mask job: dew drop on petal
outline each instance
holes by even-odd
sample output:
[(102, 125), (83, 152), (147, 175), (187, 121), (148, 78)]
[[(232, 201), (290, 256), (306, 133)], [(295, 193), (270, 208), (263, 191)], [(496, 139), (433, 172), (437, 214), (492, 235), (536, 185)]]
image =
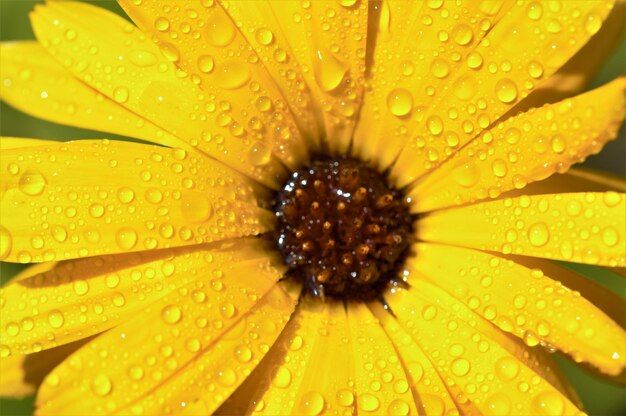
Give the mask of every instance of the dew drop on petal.
[(172, 325), (177, 323), (181, 320), (182, 316), (182, 311), (178, 306), (174, 305), (167, 305), (162, 309), (161, 313), (161, 317), (165, 323)]
[(0, 260), (5, 259), (10, 254), (12, 247), (12, 237), (9, 231), (5, 227), (0, 225)]
[(18, 188), (24, 193), (28, 195), (33, 196), (40, 195), (44, 190), (47, 184), (47, 182), (42, 174), (38, 170), (34, 169), (27, 169), (21, 176), (18, 183)]
[(207, 41), (213, 45), (218, 47), (222, 47), (226, 46), (232, 42), (236, 33), (232, 22), (225, 16), (221, 14), (216, 14), (206, 23), (206, 31)]
[(248, 151), (248, 156), (250, 163), (255, 166), (262, 166), (266, 165), (270, 162), (272, 153), (270, 149), (261, 143), (257, 142), (252, 145)]
[(126, 227), (119, 229), (116, 235), (116, 242), (118, 246), (122, 249), (126, 250), (131, 249), (136, 245), (138, 237), (136, 232), (133, 229)]
[(514, 82), (509, 79), (502, 79), (496, 83), (495, 89), (497, 98), (504, 103), (510, 103), (516, 100), (518, 95), (517, 87)]
[(309, 391), (301, 397), (297, 407), (297, 413), (306, 416), (315, 416), (320, 414), (324, 408), (325, 404), (325, 400), (323, 396), (319, 393), (314, 391)]
[(390, 92), (387, 98), (387, 105), (391, 113), (396, 116), (401, 117), (409, 114), (412, 109), (413, 105), (413, 99), (411, 94), (405, 89), (401, 88), (397, 88)]
[(59, 328), (63, 326), (64, 322), (64, 317), (62, 313), (58, 310), (52, 310), (48, 315), (48, 322), (52, 328), (58, 329)]
[(196, 223), (203, 222), (209, 219), (213, 213), (213, 209), (208, 199), (203, 195), (198, 195), (194, 194), (186, 196), (181, 199), (181, 211), (185, 219), (191, 222)]
[(251, 75), (248, 66), (245, 62), (234, 61), (230, 61), (219, 67), (217, 74), (217, 85), (226, 89), (236, 89), (241, 87), (247, 83)]
[(124, 103), (128, 101), (129, 97), (129, 90), (125, 87), (116, 87), (113, 91), (113, 98), (116, 102), (120, 103)]
[(536, 223), (530, 226), (528, 232), (528, 237), (531, 244), (537, 247), (543, 246), (549, 241), (550, 235), (547, 225), (541, 222), (540, 223)]
[(277, 387), (282, 388), (286, 388), (290, 385), (292, 377), (290, 370), (285, 367), (280, 367), (277, 371), (275, 375), (273, 380), (273, 384)]
[(344, 63), (337, 59), (334, 55), (327, 51), (317, 50), (314, 56), (314, 71), (317, 82), (324, 91), (331, 91), (337, 88), (341, 83), (346, 73), (348, 68)]
[(265, 28), (261, 28), (257, 30), (255, 34), (255, 38), (259, 44), (266, 46), (271, 44), (273, 41), (273, 33), (268, 29)]
[(451, 372), (457, 376), (464, 376), (469, 373), (470, 369), (470, 363), (467, 359), (461, 358), (456, 358), (451, 364)]
[(112, 390), (113, 385), (111, 379), (107, 376), (103, 374), (98, 374), (93, 380), (91, 386), (92, 390), (96, 395), (101, 396), (107, 396)]
[(375, 396), (368, 393), (357, 396), (357, 400), (358, 408), (370, 412), (374, 412), (380, 407), (380, 403), (379, 399)]
[(200, 55), (197, 61), (197, 65), (199, 70), (204, 73), (209, 73), (213, 71), (214, 67), (214, 58), (208, 55)]
[(562, 397), (557, 393), (553, 391), (546, 391), (540, 393), (533, 399), (532, 406), (533, 410), (536, 415), (562, 415), (565, 409), (565, 404)]

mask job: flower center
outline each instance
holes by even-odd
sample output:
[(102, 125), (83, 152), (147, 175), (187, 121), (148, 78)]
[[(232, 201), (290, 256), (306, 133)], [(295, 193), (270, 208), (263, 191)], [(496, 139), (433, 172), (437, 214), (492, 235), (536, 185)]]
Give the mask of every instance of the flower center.
[(370, 300), (380, 296), (391, 280), (395, 278), (408, 252), (414, 219), (411, 215), (404, 194), (388, 185), (384, 176), (357, 160), (345, 158), (332, 159), (322, 158), (315, 161), (308, 167), (295, 172), (277, 195), (274, 209), (277, 220), (276, 237), (278, 249), (290, 269), (288, 276), (302, 281), (309, 292), (314, 296), (337, 298), (347, 300)]

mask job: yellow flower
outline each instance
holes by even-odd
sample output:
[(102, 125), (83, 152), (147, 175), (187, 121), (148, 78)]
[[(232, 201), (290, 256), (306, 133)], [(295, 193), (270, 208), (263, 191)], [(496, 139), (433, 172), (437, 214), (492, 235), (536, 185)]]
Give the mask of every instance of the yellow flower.
[[(21, 110), (52, 121), (149, 141), (157, 145), (104, 140), (84, 140), (65, 143), (6, 137), (1, 140), (0, 260), (35, 264), (2, 289), (0, 343), (3, 395), (29, 394), (36, 387), (38, 414), (238, 414), (246, 411), (264, 414), (575, 414), (582, 405), (545, 348), (558, 350), (608, 376), (620, 376), (626, 365), (626, 336), (619, 324), (624, 301), (548, 259), (591, 264), (621, 270), (626, 264), (625, 194), (623, 180), (571, 167), (615, 137), (624, 117), (625, 78), (569, 99), (583, 88), (623, 24), (624, 3), (563, 1), (541, 2), (501, 1), (306, 1), (119, 0), (136, 26), (109, 12), (81, 3), (53, 2), (37, 7), (30, 17), (38, 42), (2, 43), (2, 99)], [(321, 154), (329, 164), (323, 174), (311, 161)], [(364, 179), (378, 175), (389, 180), (389, 189)], [(343, 155), (369, 163), (355, 168)], [(310, 172), (311, 182), (299, 180)]]

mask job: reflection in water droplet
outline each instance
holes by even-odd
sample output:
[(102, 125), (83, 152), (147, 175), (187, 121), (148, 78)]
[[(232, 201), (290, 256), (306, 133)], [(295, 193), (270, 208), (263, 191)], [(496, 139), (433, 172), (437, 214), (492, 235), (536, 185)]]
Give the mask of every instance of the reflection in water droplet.
[(161, 314), (161, 319), (168, 324), (172, 325), (177, 323), (181, 320), (182, 316), (182, 312), (178, 306), (172, 305), (168, 305), (162, 309)]
[(99, 396), (105, 396), (111, 393), (112, 388), (112, 384), (111, 379), (107, 376), (103, 374), (99, 374), (93, 379), (91, 387), (94, 393)]
[(495, 89), (498, 99), (504, 103), (510, 103), (516, 100), (518, 93), (517, 87), (514, 82), (509, 79), (502, 79), (496, 83)]
[(270, 162), (271, 158), (271, 150), (260, 142), (255, 142), (251, 147), (248, 152), (248, 156), (251, 163), (255, 166), (262, 166), (266, 165)]
[(306, 416), (315, 416), (320, 414), (324, 408), (325, 402), (324, 397), (319, 393), (314, 391), (310, 391), (302, 395), (299, 403), (297, 407), (297, 413)]
[(185, 195), (181, 200), (181, 211), (183, 215), (188, 221), (196, 223), (208, 220), (213, 215), (213, 209), (208, 199), (203, 195), (194, 194)]
[(544, 245), (549, 241), (550, 235), (547, 225), (541, 222), (531, 225), (528, 231), (528, 237), (532, 245), (539, 247)]
[(215, 46), (221, 47), (226, 46), (232, 42), (236, 34), (234, 25), (224, 14), (215, 13), (209, 20), (206, 25), (206, 34), (208, 42)]
[(51, 327), (57, 329), (63, 326), (64, 322), (64, 318), (63, 313), (57, 310), (52, 310), (48, 315), (48, 321)]
[(219, 67), (217, 74), (217, 85), (227, 89), (234, 89), (239, 88), (246, 84), (250, 77), (250, 71), (247, 64), (245, 62), (235, 61), (230, 61)]
[(119, 230), (116, 234), (116, 242), (120, 248), (127, 250), (132, 248), (136, 245), (137, 241), (137, 233), (133, 229), (125, 227)]

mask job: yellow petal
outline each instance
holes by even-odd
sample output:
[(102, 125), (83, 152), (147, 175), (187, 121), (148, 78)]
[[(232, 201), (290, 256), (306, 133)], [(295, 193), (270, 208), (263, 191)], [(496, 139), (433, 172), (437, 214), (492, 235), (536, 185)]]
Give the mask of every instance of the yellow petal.
[(500, 197), (515, 197), (523, 195), (534, 195), (556, 193), (589, 192), (604, 192), (609, 191), (626, 192), (626, 182), (623, 177), (606, 172), (595, 171), (585, 167), (570, 168), (565, 174), (555, 174), (542, 181), (535, 182), (520, 190), (513, 190), (505, 193)]
[(389, 337), (397, 351), (406, 369), (418, 408), (426, 415), (435, 414), (441, 415), (453, 413), (457, 409), (462, 414), (479, 414), (478, 410), (469, 402), (454, 384), (447, 386), (434, 365), (425, 354), (421, 348), (402, 327), (394, 316), (387, 311), (379, 304), (372, 303), (368, 305), (374, 314), (381, 322), (386, 333)]
[(301, 301), (285, 330), (251, 380), (247, 381), (246, 390), (251, 394), (247, 397), (240, 395), (232, 398), (249, 401), (248, 413), (273, 415), (281, 414), (317, 414), (323, 411), (329, 414), (353, 414), (356, 406), (353, 360), (350, 341), (347, 337), (349, 331), (347, 317), (343, 305), (335, 302), (323, 304), (316, 299), (306, 298)]
[(152, 123), (90, 87), (73, 76), (71, 72), (55, 61), (39, 43), (30, 41), (1, 43), (0, 48), (2, 59), (2, 87), (1, 98), (9, 104), (26, 113), (52, 122), (127, 136), (176, 147), (189, 146), (183, 141), (166, 132)]
[(477, 321), (474, 314), (435, 290), (425, 281), (422, 286), (409, 291), (399, 289), (385, 296), (402, 326), (421, 347), (432, 362), (436, 362), (440, 373), (447, 384), (454, 383), (471, 402), (484, 414), (530, 414), (537, 415), (574, 414), (579, 410), (561, 391), (532, 368), (541, 365), (523, 354), (523, 347), (513, 354), (508, 348), (516, 348), (506, 338), (481, 321)]
[[(512, 109), (510, 113), (525, 111), (534, 107), (539, 107), (548, 102), (554, 102), (582, 92), (606, 63), (607, 59), (614, 50), (616, 45), (623, 39), (626, 9), (626, 0), (617, 0), (614, 7), (597, 33), (591, 37), (587, 43), (564, 65), (554, 74), (543, 82), (525, 99)], [(588, 21), (591, 31), (597, 30), (598, 22), (592, 15)]]
[(399, 186), (407, 185), (444, 161), (458, 149), (494, 123), (547, 79), (576, 53), (600, 27), (612, 8), (614, 1), (590, 2), (567, 2), (544, 3), (540, 2), (516, 2), (489, 31), (482, 41), (472, 50), (459, 57), (463, 62), (463, 70), (450, 75), (447, 84), (449, 88), (434, 92), (436, 96), (423, 115), (423, 122), (412, 129), (411, 137), (392, 168), (391, 176)]
[(318, 2), (314, 1), (296, 2), (267, 2), (260, 5), (274, 14), (271, 26), (281, 28), (283, 35), (288, 37), (294, 61), (298, 62), (305, 80), (314, 97), (317, 106), (322, 115), (324, 126), (323, 138), (331, 153), (345, 153), (349, 148), (360, 106), (364, 83), (367, 33), (369, 7), (373, 4), (368, 1), (356, 1), (348, 0), (339, 2)]
[[(250, 138), (239, 135), (239, 128), (232, 132), (229, 125), (221, 125), (220, 115), (224, 111), (218, 98), (202, 92), (188, 74), (177, 68), (172, 61), (176, 61), (179, 53), (173, 46), (161, 48), (127, 21), (111, 12), (87, 4), (74, 2), (50, 2), (43, 6), (37, 6), (31, 16), (33, 29), (38, 39), (50, 54), (83, 82), (118, 103), (193, 146), (239, 171), (268, 185), (276, 187), (285, 173), (281, 165), (259, 146), (255, 147)], [(260, 153), (268, 157), (256, 159)]]
[(356, 396), (358, 414), (393, 414), (417, 414), (414, 397), (408, 381), (408, 377), (397, 353), (378, 320), (372, 313), (366, 305), (357, 302), (348, 304), (348, 318), (350, 329), (350, 335), (354, 360)]
[(189, 154), (183, 150), (108, 140), (96, 141), (87, 140), (65, 143), (51, 142), (46, 146), (41, 146), (3, 150), (0, 165), (3, 174), (0, 180), (2, 218), (0, 259), (15, 262), (38, 262), (194, 244), (263, 232), (267, 226), (259, 223), (261, 218), (271, 218), (270, 214), (255, 206), (254, 189), (246, 179), (220, 164), (196, 153)]
[(511, 6), (513, 1), (483, 2), (447, 2), (410, 2), (402, 0), (386, 0), (378, 6), (379, 13), (371, 13), (371, 18), (377, 18), (377, 33), (372, 33), (369, 41), (374, 44), (371, 59), (370, 78), (371, 87), (366, 90), (362, 109), (354, 140), (353, 152), (362, 159), (371, 161), (383, 171), (390, 165), (421, 124), (425, 122), (424, 115), (438, 96), (449, 88), (448, 83), (455, 73), (462, 72), (466, 64), (461, 58), (476, 47), (487, 33)]
[(506, 259), (483, 252), (438, 244), (418, 244), (416, 250), (418, 254), (407, 265), (409, 270), (418, 272), (409, 283), (418, 288), (421, 280), (425, 278), (447, 291), (477, 313), (493, 323), (505, 332), (509, 332), (521, 338), (531, 347), (540, 343), (560, 350), (572, 356), (574, 360), (590, 362), (607, 374), (619, 374), (626, 365), (626, 334), (622, 328), (590, 302), (558, 281), (559, 275), (547, 276), (539, 269), (530, 269)]
[(481, 199), (498, 197), (501, 193), (514, 189), (521, 189), (529, 183), (542, 180), (558, 171), (562, 172), (592, 154), (598, 153), (606, 142), (615, 138), (624, 118), (625, 107), (626, 78), (622, 77), (611, 83), (585, 94), (537, 109), (506, 120), (470, 143), (412, 189), (409, 195), (414, 201), (412, 208), (416, 213), (456, 205), (461, 205)]
[(499, 251), (505, 254), (515, 254), (599, 265), (622, 266), (626, 265), (626, 205), (623, 193), (611, 192), (601, 193), (571, 193), (524, 196), (481, 203), (464, 207), (438, 211), (419, 220), (417, 226), (419, 238), (426, 241), (446, 243), (485, 250)]
[(285, 292), (280, 285), (275, 285), (237, 324), (211, 343), (194, 362), (167, 381), (159, 384), (157, 388), (149, 391), (125, 410), (118, 412), (122, 414), (142, 408), (143, 414), (161, 415), (175, 409), (181, 409), (181, 414), (191, 416), (212, 414), (246, 378), (262, 359), (282, 331), (294, 309), (299, 292)]
[[(241, 239), (230, 241), (173, 249), (95, 257), (60, 263), (51, 270), (13, 281), (0, 290), (1, 308), (4, 324), (0, 331), (0, 342), (2, 355), (32, 353), (57, 346), (99, 333), (126, 321), (144, 308), (177, 288), (206, 275), (206, 268), (225, 268), (232, 264), (249, 262), (263, 257), (266, 247), (251, 239)], [(237, 249), (232, 248), (236, 241)]]
[[(68, 358), (47, 377), (39, 392), (37, 400), (38, 411), (43, 414), (88, 414), (132, 413), (136, 401), (143, 400), (142, 406), (158, 404), (145, 397), (160, 385), (166, 385), (188, 371), (195, 376), (201, 368), (190, 369), (207, 351), (220, 345), (221, 337), (241, 339), (246, 330), (266, 331), (268, 336), (279, 329), (279, 321), (274, 314), (275, 323), (274, 327), (261, 316), (262, 321), (252, 320), (250, 329), (245, 326), (248, 313), (264, 295), (276, 287), (275, 283), (282, 273), (270, 265), (269, 259), (255, 259), (247, 261), (221, 262), (204, 267), (206, 278), (196, 278), (141, 310), (131, 319), (100, 336)], [(235, 389), (233, 377), (241, 379), (242, 375), (224, 368), (222, 372), (202, 374), (211, 381)], [(271, 309), (288, 310), (284, 302), (276, 302), (274, 296), (269, 296)], [(200, 397), (202, 389), (193, 389), (193, 384), (189, 384), (191, 399)], [(231, 256), (238, 256), (239, 248), (235, 245), (229, 249)], [(163, 414), (165, 409), (150, 407), (150, 413)], [(159, 398), (165, 399), (176, 391), (167, 389)], [(208, 362), (220, 366), (224, 361), (211, 358)], [(228, 354), (233, 357), (234, 351), (229, 349)], [(255, 353), (259, 352), (260, 346), (255, 346)]]
[(43, 351), (39, 353), (26, 355), (17, 355), (0, 358), (0, 397), (5, 398), (21, 398), (32, 395), (36, 392), (46, 375), (71, 354), (86, 343), (88, 340), (79, 341)]
[(235, 22), (229, 16), (220, 3), (210, 5), (188, 0), (170, 0), (166, 1), (146, 0), (139, 2), (124, 0), (120, 3), (131, 19), (145, 32), (154, 36), (162, 50), (171, 55), (171, 60), (191, 77), (204, 93), (212, 97), (219, 97), (216, 119), (220, 126), (229, 129), (232, 135), (259, 145), (259, 149), (269, 149), (291, 168), (307, 161), (307, 149), (299, 128), (282, 95), (263, 62), (251, 47)]
[(35, 146), (43, 146), (51, 144), (49, 140), (35, 139), (26, 138), (10, 137), (2, 136), (0, 139), (0, 151), (8, 150), (11, 149), (28, 147)]

